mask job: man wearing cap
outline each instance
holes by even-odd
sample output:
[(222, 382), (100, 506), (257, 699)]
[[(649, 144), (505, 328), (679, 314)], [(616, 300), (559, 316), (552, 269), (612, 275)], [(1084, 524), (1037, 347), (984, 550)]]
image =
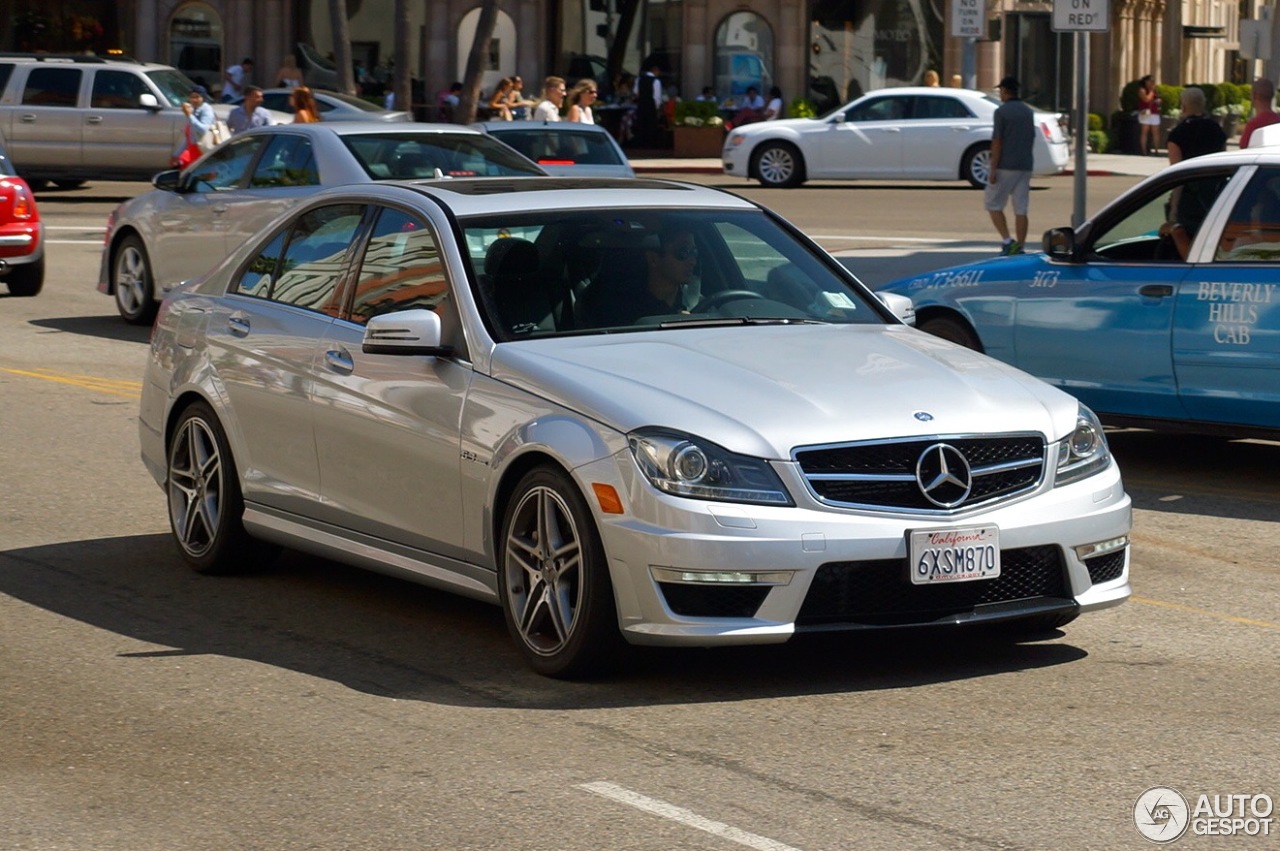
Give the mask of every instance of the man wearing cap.
[(176, 167), (185, 167), (201, 154), (197, 143), (212, 127), (216, 120), (214, 109), (207, 101), (208, 91), (202, 86), (197, 84), (192, 87), (187, 101), (180, 105), (187, 121), (179, 144), (171, 156), (170, 165)]
[[(1027, 237), (1030, 182), (1033, 166), (1033, 151), (1035, 136), (1035, 125), (1033, 110), (1018, 97), (1019, 84), (1016, 78), (1009, 76), (1000, 81), (999, 92), (1002, 102), (994, 114), (993, 133), (990, 151), (989, 185), (985, 189), (985, 206), (1002, 240), (1002, 255), (1021, 254)], [(1015, 236), (1010, 235), (1004, 207), (1012, 197), (1015, 220)]]

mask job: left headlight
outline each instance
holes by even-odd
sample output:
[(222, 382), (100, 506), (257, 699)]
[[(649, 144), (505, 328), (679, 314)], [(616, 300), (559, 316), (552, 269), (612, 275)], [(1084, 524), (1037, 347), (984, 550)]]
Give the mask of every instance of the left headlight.
[(1082, 479), (1105, 469), (1110, 464), (1110, 454), (1103, 427), (1095, 414), (1084, 405), (1080, 405), (1076, 425), (1073, 431), (1060, 441), (1055, 481), (1055, 485), (1062, 485)]
[(634, 431), (627, 436), (630, 449), (641, 471), (654, 487), (666, 493), (693, 498), (731, 502), (776, 505), (792, 505), (791, 500), (777, 474), (764, 460), (736, 454), (701, 438), (656, 428), (647, 428)]

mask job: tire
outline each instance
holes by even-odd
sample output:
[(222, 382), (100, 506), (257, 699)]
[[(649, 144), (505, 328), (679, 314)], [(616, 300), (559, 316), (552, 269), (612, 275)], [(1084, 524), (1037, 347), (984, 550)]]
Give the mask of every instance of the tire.
[(938, 316), (927, 319), (918, 325), (919, 329), (940, 338), (979, 352), (983, 351), (982, 344), (974, 331), (962, 320), (949, 316)]
[(509, 631), (530, 666), (541, 675), (572, 680), (604, 673), (617, 663), (623, 647), (605, 553), (589, 507), (568, 475), (552, 467), (537, 467), (525, 475), (517, 485), (503, 515), (499, 548), (499, 592)]
[(225, 434), (212, 409), (205, 402), (196, 402), (183, 412), (172, 432), (166, 454), (167, 471), (165, 486), (171, 530), (181, 555), (198, 573), (211, 575), (249, 572), (270, 561), (278, 552), (278, 546), (258, 541), (248, 534), (242, 523), (244, 506), (236, 469)]
[(17, 297), (32, 297), (36, 295), (42, 290), (45, 266), (44, 257), (42, 257), (34, 263), (13, 266), (5, 277), (0, 280), (7, 285), (11, 295)]
[(146, 249), (142, 241), (137, 235), (131, 234), (123, 240), (115, 251), (110, 270), (110, 282), (119, 314), (126, 322), (136, 325), (150, 324), (154, 319), (158, 306), (153, 293), (153, 279)]
[(61, 180), (54, 180), (53, 183), (59, 188), (65, 190), (70, 190), (77, 189), (83, 186), (86, 181), (82, 179), (65, 179)]
[(961, 165), (961, 176), (969, 182), (973, 188), (984, 189), (989, 184), (991, 155), (989, 143), (976, 145), (965, 152)]
[(763, 186), (777, 188), (792, 188), (801, 185), (805, 179), (803, 159), (798, 150), (788, 142), (765, 142), (754, 155), (751, 172)]

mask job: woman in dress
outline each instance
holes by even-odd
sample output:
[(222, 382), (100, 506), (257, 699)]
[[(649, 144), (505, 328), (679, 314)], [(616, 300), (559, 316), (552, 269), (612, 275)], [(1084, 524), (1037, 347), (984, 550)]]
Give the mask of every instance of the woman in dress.
[(511, 121), (513, 117), (508, 102), (512, 89), (513, 79), (505, 76), (497, 85), (488, 102), (491, 120)]
[(770, 89), (769, 95), (769, 99), (765, 107), (763, 120), (767, 121), (781, 119), (784, 113), (784, 105), (781, 88), (775, 86)]
[(294, 115), (293, 123), (315, 123), (320, 121), (319, 112), (311, 88), (304, 86), (299, 86), (294, 88), (290, 98), (290, 102)]
[(526, 98), (523, 92), (523, 80), (518, 74), (511, 77), (512, 85), (507, 101), (507, 105), (514, 119), (521, 120), (528, 118), (531, 108), (535, 106), (537, 102)]
[(1158, 130), (1161, 124), (1160, 111), (1160, 104), (1153, 76), (1147, 75), (1140, 79), (1140, 86), (1138, 92), (1138, 110), (1140, 134), (1139, 144), (1142, 155), (1154, 154), (1158, 141)]
[(275, 87), (296, 88), (302, 86), (304, 82), (303, 71), (297, 66), (295, 58), (291, 53), (283, 58), (282, 64), (275, 74)]
[(598, 97), (598, 86), (594, 80), (584, 78), (578, 82), (570, 92), (567, 100), (569, 105), (567, 116), (567, 121), (588, 124), (595, 124), (592, 108)]

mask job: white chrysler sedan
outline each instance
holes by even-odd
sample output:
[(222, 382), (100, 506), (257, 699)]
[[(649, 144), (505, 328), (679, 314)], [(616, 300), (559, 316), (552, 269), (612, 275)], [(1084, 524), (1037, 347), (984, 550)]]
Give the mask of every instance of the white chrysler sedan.
[[(795, 187), (810, 179), (873, 179), (966, 180), (977, 189), (987, 185), (990, 171), (990, 145), (994, 114), (1001, 101), (980, 91), (933, 87), (904, 87), (875, 90), (821, 117), (760, 122), (733, 128), (727, 135), (722, 154), (724, 173), (757, 180), (765, 186)], [(1036, 111), (1035, 175), (1062, 173), (1068, 160), (1068, 146), (1056, 114)]]
[(702, 646), (786, 641), (799, 632), (917, 626), (960, 628), (993, 622), (1025, 635), (1063, 626), (1082, 612), (1119, 604), (1129, 597), (1130, 502), (1096, 417), (1070, 396), (1008, 366), (910, 327), (907, 298), (874, 296), (830, 256), (768, 211), (728, 193), (671, 181), (540, 178), (371, 183), (325, 190), (300, 202), (203, 278), (186, 282), (164, 299), (153, 333), (140, 413), (141, 456), (164, 491), (177, 550), (199, 572), (231, 572), (261, 566), (281, 544), (500, 604), (515, 642), (534, 670), (554, 677), (586, 676), (618, 663), (622, 643)]

